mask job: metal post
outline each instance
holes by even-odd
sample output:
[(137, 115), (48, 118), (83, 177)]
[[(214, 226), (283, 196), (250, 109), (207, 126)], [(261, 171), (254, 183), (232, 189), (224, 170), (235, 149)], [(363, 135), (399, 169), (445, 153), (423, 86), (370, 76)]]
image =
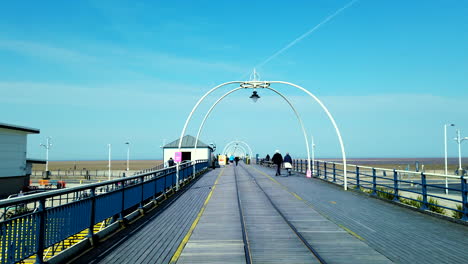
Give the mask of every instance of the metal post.
[(468, 221), (468, 194), (467, 181), (463, 175), (461, 177), (461, 181), (462, 207), (462, 217), (461, 219), (465, 221)]
[(461, 138), (460, 131), (460, 129), (457, 129), (457, 138), (455, 138), (458, 144), (459, 162), (459, 167), (458, 169), (459, 173), (457, 174), (462, 175), (463, 170), (461, 160), (461, 144), (464, 140), (468, 140), (468, 137)]
[(323, 163), (324, 169), (324, 179), (327, 180), (327, 163), (325, 162)]
[(48, 162), (49, 158), (49, 139), (51, 138), (47, 137), (47, 141), (46, 145), (47, 143), (46, 152), (46, 174), (49, 171), (48, 166), (49, 160)]
[(141, 198), (139, 206), (139, 209), (143, 209), (144, 197), (144, 176), (142, 176), (138, 179), (140, 179), (141, 189)]
[(376, 175), (376, 170), (377, 169), (373, 168), (372, 169), (373, 184), (372, 195), (377, 195), (377, 190)]
[(427, 192), (426, 176), (423, 171), (422, 173), (421, 171), (421, 175), (422, 193), (423, 199), (421, 208), (420, 209), (424, 210), (428, 210)]
[(312, 173), (314, 176), (315, 172), (315, 147), (314, 138), (315, 137), (311, 136), (312, 144), (311, 152), (312, 156)]
[(92, 244), (93, 242), (94, 233), (95, 217), (96, 205), (95, 192), (95, 188), (92, 188), (90, 191), (91, 208), (90, 215), (90, 223), (88, 229), (88, 233), (87, 237), (90, 238)]
[(336, 182), (336, 165), (337, 164), (333, 163), (333, 182)]
[(125, 198), (125, 190), (124, 185), (125, 181), (120, 181), (121, 187), (122, 196), (121, 205), (121, 211), (119, 215), (119, 220), (123, 221), (124, 217), (125, 203), (124, 204)]
[(356, 175), (356, 189), (360, 189), (360, 175), (359, 168), (360, 167), (356, 166), (356, 173), (355, 171)]
[(127, 144), (127, 169), (125, 170), (129, 171), (129, 163), (130, 147), (130, 142), (126, 142), (125, 144)]
[(47, 137), (46, 140), (46, 144), (40, 144), (40, 146), (44, 147), (46, 150), (46, 165), (45, 169), (46, 173), (46, 178), (50, 177), (49, 176), (48, 173), (49, 169), (48, 164), (49, 166), (49, 150), (52, 145), (50, 142), (51, 137)]
[(394, 168), (393, 172), (394, 188), (394, 199), (392, 200), (396, 201), (399, 201), (399, 187), (398, 174), (396, 170)]
[[(176, 165), (176, 190), (177, 192), (179, 189), (179, 182), (180, 166), (180, 162), (177, 162)], [(182, 140), (181, 138), (180, 141)]]
[[(448, 165), (447, 158), (448, 160), (447, 147), (447, 124), (444, 124), (444, 140), (445, 164), (445, 175), (448, 175)], [(445, 194), (448, 194), (448, 177), (445, 177)], [(450, 126), (455, 126), (454, 124), (450, 124)]]
[(108, 180), (111, 180), (111, 144), (108, 144)]
[(197, 168), (196, 167), (196, 161), (192, 161), (193, 170), (193, 174), (191, 175), (193, 175), (193, 179), (195, 179), (196, 175)]
[(41, 199), (39, 202), (39, 209), (38, 207), (39, 212), (38, 214), (39, 218), (38, 221), (39, 221), (37, 229), (36, 238), (37, 236), (36, 247), (36, 258), (35, 263), (38, 264), (42, 264), (43, 262), (45, 243), (46, 225), (45, 227), (46, 219), (46, 208), (45, 199)]
[(318, 175), (316, 176), (320, 177), (321, 173), (320, 168), (320, 163), (321, 162), (317, 161), (316, 162), (318, 173), (317, 172)]

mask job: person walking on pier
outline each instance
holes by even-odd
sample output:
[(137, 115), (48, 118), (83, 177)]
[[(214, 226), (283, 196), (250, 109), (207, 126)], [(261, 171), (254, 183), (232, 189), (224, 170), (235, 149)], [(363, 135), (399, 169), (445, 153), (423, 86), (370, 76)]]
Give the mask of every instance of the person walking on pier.
[(237, 155), (234, 160), (235, 160), (236, 167), (237, 165), (238, 167), (239, 158)]
[(277, 170), (275, 176), (277, 176), (281, 175), (280, 169), (283, 162), (283, 158), (278, 149), (277, 151), (276, 149), (275, 153), (272, 158), (272, 162), (277, 165)]
[(290, 155), (288, 154), (290, 153), (286, 153), (285, 157), (284, 155), (284, 161), (283, 159), (285, 169), (288, 171), (288, 175), (291, 175), (292, 163), (292, 159)]

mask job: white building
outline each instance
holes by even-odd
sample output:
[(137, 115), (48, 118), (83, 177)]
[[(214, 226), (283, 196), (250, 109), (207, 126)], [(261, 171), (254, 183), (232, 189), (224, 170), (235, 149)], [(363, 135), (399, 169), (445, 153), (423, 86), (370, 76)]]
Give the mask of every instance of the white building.
[(0, 124), (0, 197), (4, 198), (11, 194), (17, 193), (25, 187), (29, 186), (29, 182), (33, 163), (45, 163), (45, 161), (27, 159), (27, 134), (39, 134), (41, 130), (37, 129), (1, 123)]
[[(197, 150), (194, 149), (195, 145), (196, 138), (190, 135), (183, 136), (181, 149), (182, 155), (182, 160), (208, 160), (211, 162), (213, 154), (215, 147), (208, 145), (204, 143), (199, 140), (197, 144)], [(171, 157), (174, 159), (176, 151), (178, 151), (179, 139), (174, 141), (163, 146), (163, 160), (166, 161)]]

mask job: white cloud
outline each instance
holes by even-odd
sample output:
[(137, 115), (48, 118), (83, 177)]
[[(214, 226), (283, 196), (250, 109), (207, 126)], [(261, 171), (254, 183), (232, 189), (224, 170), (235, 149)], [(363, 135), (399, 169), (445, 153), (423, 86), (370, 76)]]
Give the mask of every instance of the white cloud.
[(15, 40), (10, 40), (0, 39), (0, 49), (11, 51), (17, 53), (29, 56), (55, 60), (64, 62), (68, 63), (75, 62), (91, 63), (96, 61), (95, 57), (70, 49), (59, 47), (53, 45), (36, 42)]

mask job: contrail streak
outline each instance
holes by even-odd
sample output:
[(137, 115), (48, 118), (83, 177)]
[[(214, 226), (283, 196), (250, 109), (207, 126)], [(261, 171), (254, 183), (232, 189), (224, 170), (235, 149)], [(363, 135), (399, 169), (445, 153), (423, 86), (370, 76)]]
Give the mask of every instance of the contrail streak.
[(343, 11), (351, 6), (356, 2), (359, 0), (353, 0), (326, 18), (318, 24), (305, 33), (300, 36), (278, 51), (256, 66), (255, 68), (259, 68), (263, 66), (279, 55), (287, 50), (305, 38), (332, 19), (338, 15)]

